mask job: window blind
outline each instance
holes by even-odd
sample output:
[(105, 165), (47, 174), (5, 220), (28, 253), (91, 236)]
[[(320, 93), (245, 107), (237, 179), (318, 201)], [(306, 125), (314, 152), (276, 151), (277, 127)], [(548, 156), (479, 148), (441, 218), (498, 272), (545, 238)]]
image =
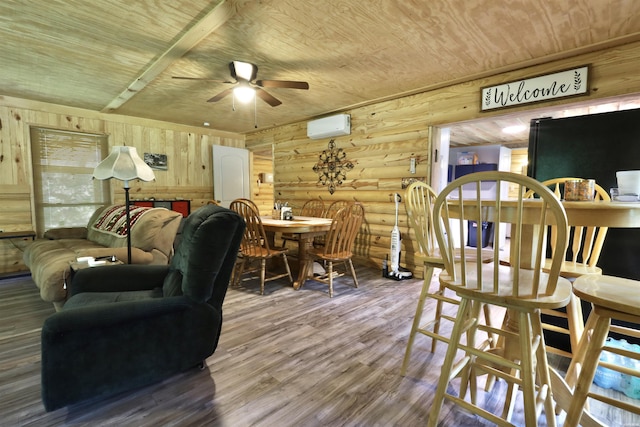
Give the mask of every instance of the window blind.
[(37, 127), (31, 127), (31, 139), (34, 181), (34, 191), (37, 234), (41, 236), (44, 231), (51, 228), (85, 226), (89, 218), (98, 206), (110, 204), (110, 194), (109, 181), (93, 180), (92, 175), (94, 169), (107, 154), (108, 140), (107, 135), (101, 135), (66, 131)]

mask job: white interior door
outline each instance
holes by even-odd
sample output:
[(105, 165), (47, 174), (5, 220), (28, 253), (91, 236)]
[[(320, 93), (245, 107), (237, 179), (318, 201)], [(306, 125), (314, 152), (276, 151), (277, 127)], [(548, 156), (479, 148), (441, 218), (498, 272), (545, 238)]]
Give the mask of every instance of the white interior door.
[(250, 198), (250, 181), (249, 158), (249, 151), (245, 149), (215, 145), (213, 147), (213, 167), (214, 199), (219, 201), (220, 205), (228, 208), (230, 204), (234, 199), (241, 198)]

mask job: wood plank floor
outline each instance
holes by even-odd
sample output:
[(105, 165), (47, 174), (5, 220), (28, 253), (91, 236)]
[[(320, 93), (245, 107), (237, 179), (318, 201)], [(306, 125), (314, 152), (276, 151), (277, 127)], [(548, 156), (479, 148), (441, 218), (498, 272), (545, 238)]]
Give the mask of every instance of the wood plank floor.
[[(255, 281), (230, 289), (224, 304), (224, 326), (218, 349), (207, 361), (208, 369), (189, 371), (155, 385), (100, 401), (88, 401), (49, 413), (45, 412), (40, 399), (40, 328), (44, 319), (54, 312), (51, 305), (40, 300), (37, 289), (29, 277), (3, 279), (0, 283), (0, 426), (321, 426), (420, 426), (426, 423), (445, 348), (442, 343), (435, 354), (429, 353), (430, 341), (425, 336), (417, 338), (408, 375), (401, 378), (399, 371), (422, 280), (394, 281), (381, 278), (378, 270), (357, 266), (360, 288), (354, 289), (349, 278), (338, 278), (333, 299), (328, 298), (326, 286), (310, 281), (298, 292), (280, 282), (267, 283), (265, 296), (258, 295), (259, 285)], [(446, 403), (441, 419), (444, 426), (476, 426), (485, 424)], [(615, 411), (600, 414), (608, 418), (608, 425), (639, 426), (640, 421)], [(505, 388), (500, 382), (488, 400), (495, 407), (500, 404)], [(521, 419), (518, 411), (514, 420)]]

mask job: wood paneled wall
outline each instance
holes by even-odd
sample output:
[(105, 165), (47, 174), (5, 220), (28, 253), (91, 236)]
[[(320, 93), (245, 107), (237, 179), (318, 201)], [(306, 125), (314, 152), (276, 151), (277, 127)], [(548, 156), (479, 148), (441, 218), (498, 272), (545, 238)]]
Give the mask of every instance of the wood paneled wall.
[[(0, 97), (0, 229), (11, 231), (33, 229), (32, 178), (29, 126), (36, 126), (90, 133), (105, 134), (109, 135), (109, 145), (133, 145), (141, 155), (145, 152), (168, 154), (168, 171), (155, 170), (156, 181), (151, 182), (132, 182), (131, 197), (172, 199), (177, 197), (191, 200), (192, 211), (213, 199), (212, 145), (244, 147), (244, 136), (235, 134), (163, 122), (112, 115), (7, 97)], [(20, 252), (13, 250), (15, 241), (0, 241), (0, 273), (24, 270)], [(124, 192), (120, 183), (114, 181), (111, 186), (113, 201), (124, 202)]]
[[(275, 198), (288, 201), (295, 207), (301, 205), (307, 198), (321, 198), (326, 201), (345, 199), (359, 201), (365, 205), (365, 223), (358, 238), (356, 257), (371, 264), (380, 266), (383, 258), (389, 252), (391, 231), (395, 221), (395, 210), (392, 193), (402, 193), (402, 177), (430, 177), (431, 150), (430, 129), (436, 126), (554, 105), (564, 104), (640, 92), (640, 76), (636, 71), (640, 66), (640, 42), (591, 53), (469, 82), (342, 112), (351, 114), (352, 132), (350, 136), (334, 138), (337, 146), (343, 149), (356, 167), (346, 173), (346, 179), (333, 195), (318, 183), (318, 177), (312, 169), (322, 151), (326, 149), (329, 139), (311, 140), (306, 137), (306, 123), (291, 124), (247, 135), (246, 145), (251, 151), (274, 145)], [(481, 87), (498, 84), (574, 67), (590, 63), (590, 94), (586, 97), (567, 99), (483, 113), (480, 109)], [(406, 210), (403, 203), (400, 208), (399, 225), (403, 238), (401, 264), (411, 269), (418, 276), (422, 276), (422, 267), (416, 264), (414, 255), (417, 245), (407, 224)], [(417, 158), (417, 174), (409, 174), (409, 162), (411, 157)]]
[(252, 153), (251, 158), (252, 181), (251, 182), (251, 197), (258, 207), (262, 215), (270, 215), (272, 212), (274, 201), (274, 183), (265, 183), (260, 180), (260, 173), (273, 173), (273, 159), (271, 155), (265, 155), (254, 153)]

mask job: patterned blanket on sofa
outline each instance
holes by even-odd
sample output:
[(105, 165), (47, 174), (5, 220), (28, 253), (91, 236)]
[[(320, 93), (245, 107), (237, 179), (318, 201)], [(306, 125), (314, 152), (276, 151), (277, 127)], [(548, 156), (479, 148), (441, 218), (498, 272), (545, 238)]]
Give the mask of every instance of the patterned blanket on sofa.
[[(94, 229), (112, 234), (118, 236), (127, 236), (126, 215), (125, 205), (115, 205), (105, 211), (103, 215), (98, 218), (92, 226)], [(146, 213), (152, 208), (135, 206), (129, 206), (131, 228)]]

